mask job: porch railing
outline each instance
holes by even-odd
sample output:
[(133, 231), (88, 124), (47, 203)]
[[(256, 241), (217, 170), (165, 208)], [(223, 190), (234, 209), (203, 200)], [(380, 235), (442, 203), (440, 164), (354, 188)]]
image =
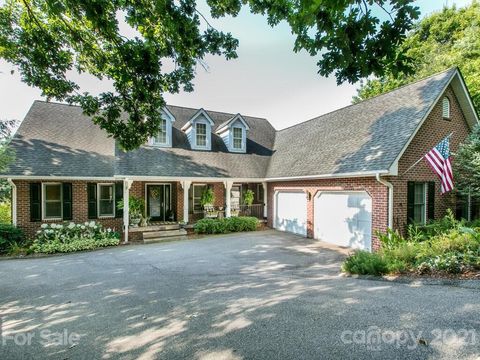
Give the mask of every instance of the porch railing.
[(250, 216), (255, 217), (261, 220), (264, 219), (264, 205), (262, 204), (253, 204), (251, 205), (240, 205), (239, 211), (239, 215), (242, 216)]

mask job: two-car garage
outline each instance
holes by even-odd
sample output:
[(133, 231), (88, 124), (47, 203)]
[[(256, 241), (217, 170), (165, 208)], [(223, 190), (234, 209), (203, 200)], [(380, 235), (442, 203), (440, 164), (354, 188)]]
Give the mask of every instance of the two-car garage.
[[(313, 237), (335, 245), (360, 249), (371, 250), (372, 224), (372, 201), (370, 195), (364, 191), (320, 191), (309, 201), (313, 202)], [(274, 216), (273, 227), (279, 230), (291, 232), (303, 236), (307, 236), (309, 194), (301, 190), (277, 190), (274, 195)]]

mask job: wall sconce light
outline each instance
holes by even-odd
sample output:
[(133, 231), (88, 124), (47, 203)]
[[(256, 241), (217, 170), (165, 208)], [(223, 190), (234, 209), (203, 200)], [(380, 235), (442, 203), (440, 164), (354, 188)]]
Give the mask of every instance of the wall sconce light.
[(310, 192), (308, 191), (306, 191), (306, 197), (307, 201), (310, 201), (312, 196)]

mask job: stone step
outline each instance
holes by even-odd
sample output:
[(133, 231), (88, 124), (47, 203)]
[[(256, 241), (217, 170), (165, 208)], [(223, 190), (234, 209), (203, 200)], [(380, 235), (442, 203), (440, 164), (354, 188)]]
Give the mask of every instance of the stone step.
[(182, 236), (168, 236), (168, 237), (152, 238), (146, 239), (142, 242), (145, 244), (161, 242), (176, 241), (181, 240), (185, 240), (189, 239), (189, 237), (185, 235), (180, 235)]
[(149, 239), (160, 238), (176, 236), (182, 236), (187, 235), (187, 231), (184, 229), (177, 228), (179, 229), (172, 230), (154, 231), (145, 232), (143, 233), (143, 237), (144, 241)]

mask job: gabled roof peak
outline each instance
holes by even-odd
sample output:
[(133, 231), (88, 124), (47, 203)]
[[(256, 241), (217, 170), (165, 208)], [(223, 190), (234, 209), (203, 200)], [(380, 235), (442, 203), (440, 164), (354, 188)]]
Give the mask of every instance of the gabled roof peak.
[(183, 131), (184, 131), (191, 127), (193, 123), (198, 117), (203, 115), (207, 120), (210, 124), (212, 127), (214, 124), (214, 122), (208, 114), (203, 108), (200, 108), (192, 117), (181, 129)]
[(216, 131), (217, 134), (221, 133), (227, 130), (229, 126), (238, 120), (238, 121), (242, 122), (242, 123), (247, 131), (251, 129), (250, 128), (247, 123), (243, 117), (240, 113), (238, 113), (225, 122), (219, 125)]

